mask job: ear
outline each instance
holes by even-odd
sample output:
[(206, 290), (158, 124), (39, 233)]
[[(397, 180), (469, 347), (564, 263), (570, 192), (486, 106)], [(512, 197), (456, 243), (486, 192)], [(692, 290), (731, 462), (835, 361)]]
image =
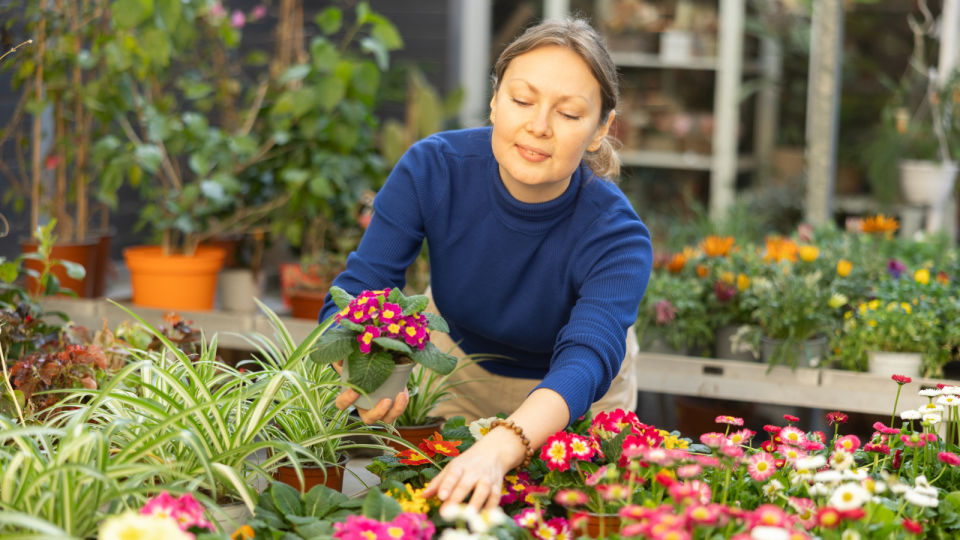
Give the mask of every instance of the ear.
[(494, 93), (490, 103), (490, 109), (491, 109), (489, 117), (489, 118), (492, 124), (493, 123), (495, 116), (497, 97), (496, 93)]
[(591, 151), (596, 151), (601, 141), (605, 139), (616, 116), (616, 111), (610, 111), (607, 121), (598, 128), (595, 136), (588, 148)]

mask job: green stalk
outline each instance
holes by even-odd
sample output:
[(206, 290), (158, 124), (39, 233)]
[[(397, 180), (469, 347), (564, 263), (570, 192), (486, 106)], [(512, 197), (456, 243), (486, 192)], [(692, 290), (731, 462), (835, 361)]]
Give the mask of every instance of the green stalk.
[(728, 493), (728, 489), (732, 473), (732, 467), (728, 466), (725, 471), (725, 475), (723, 489), (723, 494), (720, 503), (725, 505)]
[(902, 385), (898, 384), (898, 389), (895, 401), (893, 412), (891, 418), (890, 427), (893, 427), (893, 425), (896, 414), (897, 405), (901, 389), (902, 389)]

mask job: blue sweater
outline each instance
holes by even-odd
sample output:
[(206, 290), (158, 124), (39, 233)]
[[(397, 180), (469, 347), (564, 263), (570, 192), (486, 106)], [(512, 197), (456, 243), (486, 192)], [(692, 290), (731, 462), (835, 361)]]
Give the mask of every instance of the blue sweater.
[[(487, 360), (479, 364), (491, 373), (517, 378), (544, 379), (539, 386), (559, 392), (569, 407), (571, 421), (583, 415), (595, 401), (605, 395), (625, 356), (626, 329), (635, 322), (638, 306), (648, 282), (652, 265), (652, 249), (648, 231), (618, 186), (593, 175), (584, 163), (574, 173), (568, 188), (558, 199), (530, 205), (512, 197), (502, 182), (491, 145), (490, 127), (439, 133), (417, 143), (406, 152), (374, 200), (375, 214), (356, 252), (348, 257), (347, 269), (332, 282), (353, 295), (362, 291), (405, 286), (405, 271), (416, 258), (425, 237), (428, 242), (433, 300), (450, 327), (450, 336), (468, 354), (500, 354), (516, 360)], [(329, 294), (318, 318), (321, 322), (336, 309)]]

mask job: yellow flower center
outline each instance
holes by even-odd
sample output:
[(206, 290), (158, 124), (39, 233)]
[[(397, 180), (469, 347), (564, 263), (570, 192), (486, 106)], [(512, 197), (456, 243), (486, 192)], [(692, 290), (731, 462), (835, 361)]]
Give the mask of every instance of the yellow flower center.
[(376, 540), (377, 536), (375, 532), (371, 531), (364, 531), (359, 534), (368, 540)]
[(396, 539), (400, 539), (404, 537), (404, 532), (402, 528), (398, 527), (389, 527), (387, 531), (389, 536)]
[(768, 463), (764, 461), (761, 461), (757, 463), (756, 468), (759, 472), (765, 472), (768, 468), (769, 467)]
[(566, 457), (566, 451), (563, 445), (559, 443), (555, 443), (551, 448), (548, 454), (552, 458), (556, 460), (564, 460)]

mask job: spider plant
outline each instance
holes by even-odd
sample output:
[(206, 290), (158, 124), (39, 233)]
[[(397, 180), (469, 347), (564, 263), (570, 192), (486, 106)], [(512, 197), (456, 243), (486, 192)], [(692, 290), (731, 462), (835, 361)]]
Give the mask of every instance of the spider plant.
[[(305, 447), (317, 458), (316, 466), (328, 466), (340, 462), (347, 450), (361, 448), (392, 450), (384, 445), (353, 442), (345, 437), (368, 434), (379, 438), (400, 441), (399, 437), (383, 433), (382, 428), (385, 424), (367, 425), (349, 414), (349, 410), (340, 410), (334, 405), (342, 385), (339, 374), (328, 364), (307, 361), (314, 341), (308, 338), (300, 347), (308, 343), (307, 355), (299, 353), (294, 341), (283, 323), (271, 309), (258, 300), (258, 304), (270, 321), (276, 338), (276, 343), (260, 333), (244, 337), (259, 353), (260, 359), (241, 362), (238, 366), (254, 364), (260, 369), (255, 375), (257, 381), (269, 381), (284, 373), (287, 383), (278, 390), (276, 399), (287, 404), (283, 411), (276, 415), (273, 422), (264, 429), (270, 439), (285, 441)], [(322, 332), (331, 326), (329, 319), (317, 329)]]
[[(119, 459), (134, 461), (152, 455), (172, 464), (173, 473), (159, 472), (160, 482), (192, 490), (200, 490), (211, 509), (219, 510), (216, 505), (240, 499), (252, 510), (257, 496), (254, 486), (269, 479), (281, 459), (299, 469), (301, 457), (316, 463), (320, 458), (304, 447), (293, 442), (271, 438), (265, 428), (296, 400), (294, 393), (283, 391), (288, 384), (296, 384), (299, 380), (292, 371), (280, 370), (268, 377), (242, 372), (216, 360), (217, 337), (212, 337), (209, 347), (204, 339), (199, 354), (192, 358), (181, 351), (159, 331), (134, 313), (123, 308), (165, 345), (160, 351), (130, 350), (134, 362), (121, 370), (99, 390), (77, 390), (78, 409), (64, 415), (93, 421), (99, 426), (109, 426), (116, 422), (128, 422), (132, 425), (113, 442)], [(290, 354), (290, 360), (303, 357), (322, 331), (318, 328)], [(260, 450), (273, 455), (258, 463)]]
[(0, 415), (0, 533), (1, 538), (41, 539), (86, 538), (96, 535), (97, 523), (104, 515), (102, 511), (110, 503), (114, 511), (141, 502), (157, 491), (156, 480), (163, 475), (176, 476), (169, 463), (118, 454), (113, 450), (117, 443), (130, 436), (131, 423), (123, 422), (97, 429), (76, 417), (62, 427), (38, 426), (22, 426)]
[(406, 386), (410, 391), (409, 401), (405, 410), (396, 421), (396, 426), (405, 427), (423, 426), (429, 424), (430, 414), (438, 404), (451, 399), (458, 399), (457, 395), (453, 392), (454, 388), (463, 384), (475, 382), (479, 379), (471, 379), (452, 382), (451, 377), (460, 370), (483, 359), (501, 358), (510, 360), (510, 357), (495, 355), (482, 355), (478, 354), (465, 356), (457, 362), (457, 366), (450, 374), (442, 375), (432, 370), (416, 368)]

